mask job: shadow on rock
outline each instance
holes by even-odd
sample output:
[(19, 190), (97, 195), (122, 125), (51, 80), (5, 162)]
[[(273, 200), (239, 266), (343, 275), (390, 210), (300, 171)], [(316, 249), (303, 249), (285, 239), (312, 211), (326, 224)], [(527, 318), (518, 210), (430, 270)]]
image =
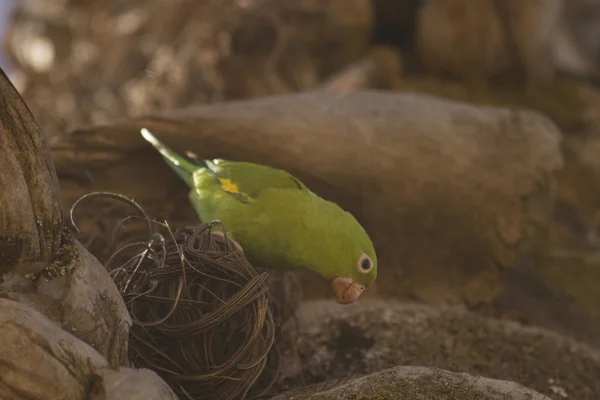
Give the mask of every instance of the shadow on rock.
[[(323, 376), (332, 379), (344, 379), (372, 373), (399, 365), (441, 368), (448, 371), (463, 372), (484, 377), (520, 383), (557, 400), (565, 393), (572, 399), (596, 399), (600, 389), (600, 355), (589, 347), (573, 340), (544, 329), (527, 327), (513, 321), (490, 319), (474, 314), (461, 307), (433, 307), (396, 301), (366, 300), (353, 306), (343, 306), (327, 301), (306, 302), (298, 311), (300, 327), (297, 345), (298, 362), (293, 350), (288, 350), (282, 363), (285, 367), (279, 389), (298, 387), (324, 381)], [(432, 386), (432, 394), (437, 393)]]

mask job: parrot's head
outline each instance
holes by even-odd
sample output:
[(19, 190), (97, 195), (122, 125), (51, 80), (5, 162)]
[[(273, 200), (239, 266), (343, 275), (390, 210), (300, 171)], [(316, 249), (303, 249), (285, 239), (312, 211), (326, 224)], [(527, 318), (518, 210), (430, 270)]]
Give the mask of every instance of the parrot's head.
[(303, 266), (331, 281), (331, 286), (338, 303), (348, 304), (357, 300), (360, 296), (377, 278), (378, 264), (374, 246), (368, 234), (357, 220), (349, 213), (343, 210), (333, 203), (328, 203), (327, 206), (318, 208), (322, 213), (317, 217), (308, 219), (315, 234), (307, 235), (301, 239), (305, 246), (300, 256)]
[(361, 246), (362, 243), (353, 243), (349, 240), (347, 249), (350, 256), (342, 265), (340, 262), (339, 269), (340, 273), (332, 278), (332, 289), (338, 302), (342, 304), (348, 304), (357, 300), (365, 289), (369, 287), (376, 279), (377, 275), (377, 258), (372, 244), (364, 245)]

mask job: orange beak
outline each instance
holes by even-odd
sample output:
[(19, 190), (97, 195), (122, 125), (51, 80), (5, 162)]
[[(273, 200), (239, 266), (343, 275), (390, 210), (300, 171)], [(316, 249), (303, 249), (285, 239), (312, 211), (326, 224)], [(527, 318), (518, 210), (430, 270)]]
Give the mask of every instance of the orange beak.
[(332, 289), (336, 298), (338, 303), (343, 304), (348, 304), (352, 303), (358, 299), (366, 287), (355, 282), (351, 278), (343, 277), (338, 277), (333, 280), (332, 285)]

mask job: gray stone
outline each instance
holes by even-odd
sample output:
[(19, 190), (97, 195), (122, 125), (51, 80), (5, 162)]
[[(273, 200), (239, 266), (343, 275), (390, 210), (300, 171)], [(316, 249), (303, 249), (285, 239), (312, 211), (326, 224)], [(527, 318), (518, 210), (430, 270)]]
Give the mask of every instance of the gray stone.
[(133, 370), (128, 368), (112, 369), (106, 359), (92, 347), (61, 328), (57, 324), (29, 306), (7, 299), (0, 299), (0, 349), (0, 398), (18, 400), (79, 400), (88, 399), (91, 391), (93, 400), (118, 400), (122, 399), (175, 400), (175, 395), (166, 384), (154, 373), (148, 370)]
[(347, 399), (370, 400), (415, 399), (503, 400), (550, 400), (550, 398), (523, 386), (512, 382), (490, 379), (463, 373), (457, 373), (436, 368), (405, 366), (400, 366), (378, 372), (355, 379), (310, 387), (282, 394), (270, 400), (338, 400)]
[[(579, 400), (592, 400), (600, 398), (600, 356), (596, 350), (568, 338), (544, 329), (524, 326), (513, 321), (485, 318), (457, 306), (444, 306), (434, 307), (396, 301), (364, 300), (346, 307), (331, 301), (312, 301), (304, 303), (298, 311), (299, 333), (296, 347), (289, 345), (284, 353), (282, 377), (278, 389), (293, 388), (307, 384), (357, 377), (400, 365), (432, 367), (522, 384), (557, 400), (563, 400), (562, 393)], [(288, 337), (296, 332), (295, 324), (291, 321), (284, 327)]]
[(178, 400), (177, 397), (170, 388), (155, 372), (145, 369), (118, 368), (120, 369), (104, 369), (98, 372), (94, 379), (89, 400)]
[(65, 266), (66, 272), (50, 287), (42, 279), (38, 284), (38, 291), (60, 300), (63, 312), (61, 322), (63, 327), (92, 346), (107, 358), (112, 367), (127, 365), (127, 345), (129, 329), (132, 323), (130, 315), (116, 286), (104, 267), (78, 242), (74, 240), (70, 244), (77, 255), (72, 261), (71, 265)]
[(132, 321), (121, 296), (105, 268), (76, 240), (66, 239), (61, 249), (64, 253), (60, 260), (50, 268), (53, 277), (49, 278), (44, 273), (38, 280), (34, 281), (16, 272), (7, 273), (0, 287), (0, 291), (8, 298), (21, 302), (34, 308), (58, 324), (64, 329), (93, 347), (107, 359), (112, 367), (127, 365), (127, 344), (129, 331)]

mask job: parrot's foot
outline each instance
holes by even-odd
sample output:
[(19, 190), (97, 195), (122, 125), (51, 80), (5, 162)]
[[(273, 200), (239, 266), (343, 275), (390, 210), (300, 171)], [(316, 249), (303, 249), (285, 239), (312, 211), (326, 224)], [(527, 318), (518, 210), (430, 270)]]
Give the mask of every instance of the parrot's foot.
[[(232, 242), (235, 247), (243, 254), (244, 254), (244, 252), (242, 246), (236, 241), (230, 238), (227, 239), (231, 242)], [(224, 237), (225, 236), (223, 232), (219, 231), (213, 231), (210, 233), (217, 236)]]

